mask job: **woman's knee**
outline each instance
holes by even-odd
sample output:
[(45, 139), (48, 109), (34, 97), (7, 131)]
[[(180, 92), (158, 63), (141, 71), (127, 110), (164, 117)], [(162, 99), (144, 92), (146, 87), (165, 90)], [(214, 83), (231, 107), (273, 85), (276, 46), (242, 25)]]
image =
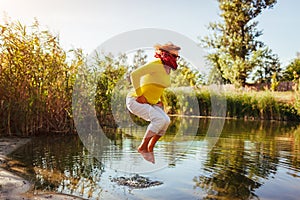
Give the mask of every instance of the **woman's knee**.
[(168, 117), (170, 116), (166, 116), (164, 119), (164, 123), (166, 126), (170, 126), (169, 125), (171, 122), (170, 118)]
[(161, 116), (163, 117), (159, 117), (155, 120), (157, 125), (159, 128), (159, 129), (163, 129), (168, 126), (169, 126), (170, 122), (170, 119), (167, 115), (167, 117), (165, 116)]

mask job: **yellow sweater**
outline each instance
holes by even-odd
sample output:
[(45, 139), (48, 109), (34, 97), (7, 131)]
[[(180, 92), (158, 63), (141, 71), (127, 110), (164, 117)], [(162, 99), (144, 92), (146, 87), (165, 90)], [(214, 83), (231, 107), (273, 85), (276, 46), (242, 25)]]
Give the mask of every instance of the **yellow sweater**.
[(154, 104), (158, 103), (162, 95), (165, 88), (170, 86), (171, 84), (170, 76), (166, 71), (160, 59), (157, 59), (142, 66), (137, 69), (131, 73), (131, 81), (135, 90), (135, 92), (130, 94), (132, 96), (139, 96), (143, 95), (147, 100), (149, 104)]

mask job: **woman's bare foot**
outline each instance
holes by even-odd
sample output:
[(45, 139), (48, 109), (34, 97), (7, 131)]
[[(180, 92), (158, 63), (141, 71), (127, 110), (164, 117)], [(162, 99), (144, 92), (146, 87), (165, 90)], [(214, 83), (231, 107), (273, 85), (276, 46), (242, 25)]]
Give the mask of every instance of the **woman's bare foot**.
[(148, 152), (148, 151), (147, 149), (143, 150), (145, 149), (139, 149), (138, 147), (138, 152), (142, 155), (145, 160), (150, 162), (154, 164), (155, 163), (154, 156), (153, 152)]

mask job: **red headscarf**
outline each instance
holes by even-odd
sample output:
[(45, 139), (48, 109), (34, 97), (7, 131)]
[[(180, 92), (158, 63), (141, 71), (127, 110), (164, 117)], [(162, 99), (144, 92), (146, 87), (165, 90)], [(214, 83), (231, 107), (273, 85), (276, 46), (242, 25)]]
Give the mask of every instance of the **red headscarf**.
[(162, 50), (161, 49), (160, 53), (156, 52), (155, 56), (156, 58), (160, 58), (163, 64), (168, 66), (172, 68), (174, 70), (176, 70), (178, 65), (177, 64), (177, 57), (166, 51)]

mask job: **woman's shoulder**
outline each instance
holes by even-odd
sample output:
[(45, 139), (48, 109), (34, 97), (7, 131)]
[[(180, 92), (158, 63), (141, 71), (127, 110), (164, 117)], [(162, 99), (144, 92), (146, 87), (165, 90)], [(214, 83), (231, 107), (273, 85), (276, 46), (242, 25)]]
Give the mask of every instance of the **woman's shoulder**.
[(162, 61), (160, 59), (157, 59), (153, 60), (147, 63), (150, 65), (162, 65)]
[(155, 68), (159, 68), (163, 67), (162, 61), (160, 59), (156, 59), (154, 60), (153, 60), (144, 65), (146, 68), (153, 68), (151, 69)]
[(133, 71), (136, 73), (140, 72), (144, 71), (143, 72), (147, 71), (148, 72), (153, 71), (157, 71), (157, 69), (163, 68), (163, 65), (160, 59), (156, 59), (154, 60), (149, 62), (140, 67)]

